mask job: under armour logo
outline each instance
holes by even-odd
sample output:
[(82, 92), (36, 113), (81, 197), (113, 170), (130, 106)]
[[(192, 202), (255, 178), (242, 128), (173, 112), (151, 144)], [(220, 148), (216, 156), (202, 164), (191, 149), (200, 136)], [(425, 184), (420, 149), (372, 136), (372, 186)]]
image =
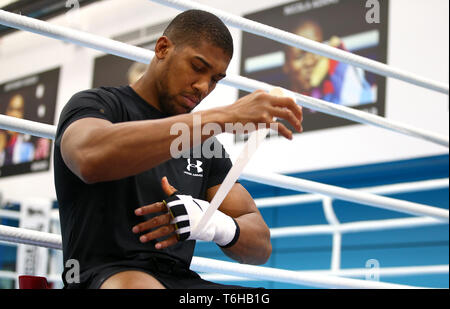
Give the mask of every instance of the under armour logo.
[(198, 160), (196, 160), (196, 164), (191, 163), (191, 159), (187, 159), (188, 162), (187, 169), (190, 173), (191, 172), (191, 168), (196, 168), (197, 172), (197, 173), (201, 173), (203, 172), (203, 168), (202, 170), (201, 165), (204, 163)]

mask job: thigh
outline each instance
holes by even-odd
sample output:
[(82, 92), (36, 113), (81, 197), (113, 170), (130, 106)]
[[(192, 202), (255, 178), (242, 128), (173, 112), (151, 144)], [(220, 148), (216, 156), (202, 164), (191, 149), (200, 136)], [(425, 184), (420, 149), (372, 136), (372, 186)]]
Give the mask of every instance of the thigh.
[(233, 285), (229, 285), (217, 283), (209, 281), (203, 279), (197, 274), (191, 271), (182, 274), (178, 273), (168, 274), (158, 274), (158, 280), (164, 284), (168, 289), (249, 289), (246, 287)]
[(101, 284), (100, 289), (165, 289), (165, 287), (156, 279), (151, 275), (145, 272), (140, 271), (136, 270), (127, 270), (116, 273), (109, 277)]

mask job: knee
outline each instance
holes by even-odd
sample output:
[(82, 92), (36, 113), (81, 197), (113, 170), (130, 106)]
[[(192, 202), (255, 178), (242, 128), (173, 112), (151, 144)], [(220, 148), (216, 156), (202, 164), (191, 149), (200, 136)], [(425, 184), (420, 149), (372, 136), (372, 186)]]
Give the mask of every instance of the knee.
[(109, 278), (102, 284), (101, 289), (165, 289), (165, 287), (157, 280), (152, 276), (146, 273), (141, 272), (137, 271), (126, 271), (114, 275)]

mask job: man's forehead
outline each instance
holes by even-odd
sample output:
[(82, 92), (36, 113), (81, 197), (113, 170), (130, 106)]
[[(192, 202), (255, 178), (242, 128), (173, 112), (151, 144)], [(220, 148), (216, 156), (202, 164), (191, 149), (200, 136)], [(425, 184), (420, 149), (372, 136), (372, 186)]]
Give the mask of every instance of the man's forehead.
[(205, 59), (209, 59), (209, 60), (218, 58), (228, 63), (231, 59), (229, 55), (224, 51), (224, 49), (214, 44), (204, 40), (200, 40), (198, 41), (190, 44), (186, 44), (186, 48), (189, 48), (193, 54), (194, 53), (201, 54)]
[(210, 69), (227, 71), (226, 70), (231, 60), (231, 59), (225, 52), (222, 48), (215, 46), (217, 45), (206, 43), (201, 43), (197, 46), (188, 46), (188, 51), (187, 55), (191, 58), (201, 62)]

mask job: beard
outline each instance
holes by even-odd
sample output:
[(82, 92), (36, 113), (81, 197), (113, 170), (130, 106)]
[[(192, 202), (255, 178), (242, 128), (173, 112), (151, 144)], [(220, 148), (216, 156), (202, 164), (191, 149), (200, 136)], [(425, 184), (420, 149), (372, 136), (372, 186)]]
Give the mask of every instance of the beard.
[[(168, 73), (169, 69), (165, 71), (164, 71), (159, 80), (159, 86), (158, 99), (160, 108), (163, 113), (172, 116), (179, 114), (176, 110), (176, 95), (171, 94), (169, 93), (168, 80)], [(171, 62), (169, 62), (169, 67), (170, 69)]]
[(172, 71), (172, 65), (173, 59), (170, 59), (166, 69), (161, 75), (159, 79), (158, 92), (158, 96), (159, 106), (162, 112), (167, 115), (172, 116), (182, 114), (189, 113), (191, 112), (190, 108), (189, 110), (177, 101), (177, 96), (182, 94), (176, 94), (170, 93), (169, 80), (169, 72)]
[(162, 112), (171, 116), (178, 114), (175, 107), (175, 96), (168, 94), (170, 93), (165, 92), (164, 93), (160, 93), (158, 97), (160, 107)]

